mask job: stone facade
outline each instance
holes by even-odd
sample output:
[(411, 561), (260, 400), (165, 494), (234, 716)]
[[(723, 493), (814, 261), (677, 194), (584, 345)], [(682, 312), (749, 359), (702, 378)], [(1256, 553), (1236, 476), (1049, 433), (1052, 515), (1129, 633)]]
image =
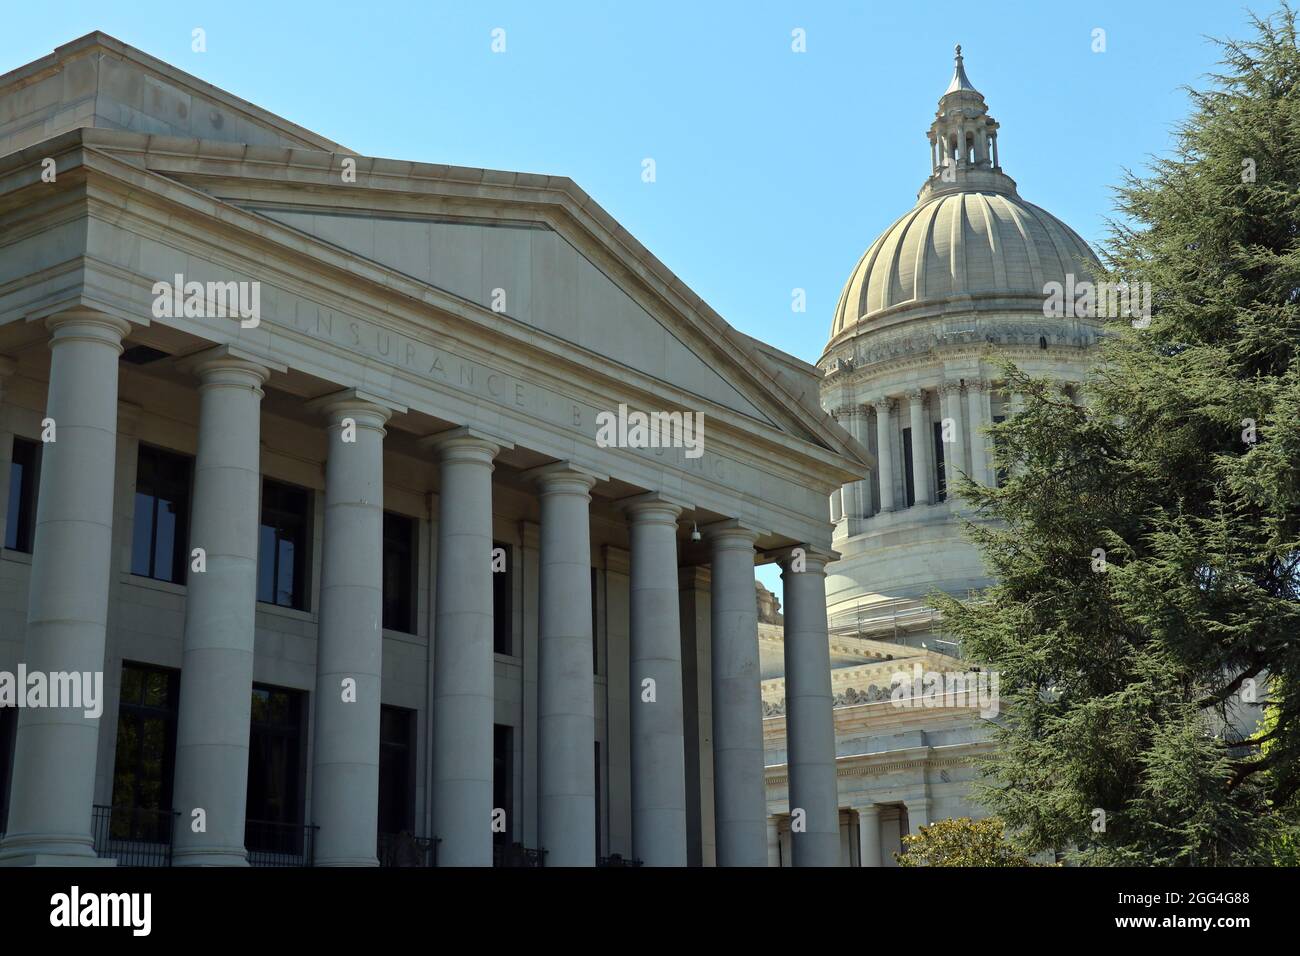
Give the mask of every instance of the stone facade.
[[(108, 862), (130, 844), (163, 844), (175, 865), (242, 865), (259, 853), (325, 865), (373, 865), (385, 852), (377, 832), (391, 819), (406, 852), (431, 845), (441, 865), (487, 865), (509, 843), (545, 852), (548, 864), (586, 866), (612, 854), (654, 865), (762, 865), (769, 860), (754, 563), (784, 562), (788, 791), (809, 822), (791, 849), (794, 863), (833, 866), (841, 858), (823, 578), (833, 536), (824, 505), (832, 490), (866, 475), (872, 456), (815, 404), (818, 370), (735, 331), (567, 178), (363, 157), (99, 33), (0, 78), (0, 500), (13, 502), (0, 563), (0, 670), (103, 672), (103, 716), (62, 709), (21, 709), (0, 734), (0, 777), (8, 781), (0, 861), (11, 864)], [(598, 442), (599, 418), (620, 408), (704, 415), (703, 449)], [(225, 314), (211, 299), (230, 282), (258, 290), (259, 315)], [(165, 309), (172, 279), (202, 285), (194, 309)]]

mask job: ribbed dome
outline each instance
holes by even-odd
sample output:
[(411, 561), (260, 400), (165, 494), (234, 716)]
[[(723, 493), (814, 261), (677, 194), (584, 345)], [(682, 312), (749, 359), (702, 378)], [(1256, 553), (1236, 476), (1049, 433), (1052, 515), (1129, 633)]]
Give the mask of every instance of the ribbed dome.
[(1027, 297), (1041, 304), (1046, 282), (1065, 282), (1066, 272), (1085, 279), (1089, 270), (1080, 262), (1096, 261), (1091, 249), (1073, 230), (1047, 212), (1012, 195), (998, 191), (955, 191), (931, 195), (894, 223), (870, 247), (852, 272), (837, 305), (831, 335), (835, 336), (886, 311), (940, 304), (955, 296)]

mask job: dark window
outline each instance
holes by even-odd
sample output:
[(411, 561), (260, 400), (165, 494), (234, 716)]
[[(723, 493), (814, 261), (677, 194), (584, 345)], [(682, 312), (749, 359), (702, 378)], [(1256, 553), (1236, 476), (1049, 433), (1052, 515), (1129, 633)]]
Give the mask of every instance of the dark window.
[(398, 707), (382, 706), (380, 718), (379, 795), (378, 830), (384, 834), (397, 834), (414, 831), (414, 775), (413, 768), (414, 750), (413, 741), (414, 711)]
[(170, 836), (179, 676), (178, 671), (124, 662), (122, 669), (115, 757), (110, 835), (116, 838), (166, 842)]
[(599, 644), (598, 611), (598, 602), (597, 598), (599, 577), (597, 569), (592, 567), (590, 577), (590, 593), (593, 663), (593, 674), (599, 674), (599, 663), (598, 648)]
[(185, 580), (188, 560), (188, 527), (191, 469), (191, 458), (141, 444), (139, 449), (133, 525), (132, 574), (169, 582), (181, 583)]
[(37, 442), (15, 437), (12, 446), (4, 547), (9, 549), (28, 553), (32, 551), (36, 511), (37, 494), (42, 446)]
[(498, 566), (494, 559), (493, 563), (493, 628), (495, 652), (505, 655), (513, 655), (512, 587), (513, 577), (513, 555), (511, 546), (506, 543), (493, 541), (493, 554), (500, 548), (505, 554), (504, 570), (495, 570)]
[(936, 422), (932, 424), (933, 432), (934, 458), (936, 465), (936, 503), (946, 500), (946, 484), (945, 451), (943, 436), (943, 427), (942, 422)]
[(902, 433), (902, 453), (904, 468), (906, 506), (910, 507), (915, 504), (915, 490), (912, 451), (912, 437), (910, 428), (903, 428)]
[(416, 534), (416, 521), (412, 518), (384, 511), (383, 518), (383, 607), (382, 624), (384, 628), (409, 633), (415, 633), (416, 557), (417, 553)]
[(258, 565), (258, 601), (301, 610), (306, 610), (311, 493), (306, 489), (267, 479), (263, 483)]
[[(1007, 469), (1003, 467), (998, 467), (996, 471), (996, 487), (1003, 487), (1007, 478)], [(1000, 424), (1006, 420), (1006, 415), (996, 415), (991, 417), (994, 424)], [(995, 437), (994, 442), (995, 459), (998, 451), (1002, 446), (1001, 438)]]
[(0, 834), (6, 832), (9, 796), (12, 779), (13, 762), (17, 717), (17, 709), (10, 707), (0, 708)]
[(493, 836), (494, 842), (507, 847), (511, 842), (514, 825), (512, 800), (513, 796), (513, 728), (507, 725), (494, 724), (493, 789), (493, 808), (505, 810), (506, 827), (504, 832), (495, 832)]
[(249, 850), (290, 853), (301, 852), (302, 834), (302, 732), (305, 697), (304, 692), (255, 684), (252, 689), (249, 762), (246, 810), (246, 846)]
[(599, 741), (594, 741), (595, 795), (595, 844), (597, 861), (603, 856), (602, 847), (602, 829), (601, 822), (602, 818), (601, 759), (601, 749)]

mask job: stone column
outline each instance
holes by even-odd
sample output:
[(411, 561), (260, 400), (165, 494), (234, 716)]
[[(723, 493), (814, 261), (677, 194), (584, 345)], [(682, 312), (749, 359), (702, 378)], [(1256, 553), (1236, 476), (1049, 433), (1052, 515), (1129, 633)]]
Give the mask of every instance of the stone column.
[[(872, 512), (870, 486), (866, 480), (860, 480), (845, 486), (851, 490), (853, 501), (852, 517), (861, 519), (869, 516)], [(851, 436), (865, 447), (867, 443), (867, 414), (865, 406), (855, 404), (850, 410), (848, 421)]]
[(493, 758), (494, 689), (492, 547), (492, 462), (504, 443), (463, 427), (435, 436), (430, 444), (437, 449), (440, 467), (437, 576), (435, 613), (432, 765), (433, 836), (442, 839), (438, 852), (440, 866), (490, 866), (492, 862)]
[(824, 582), (828, 555), (804, 547), (795, 549), (782, 560), (785, 607), (785, 663), (789, 804), (792, 816), (803, 810), (803, 831), (795, 831), (792, 818), (792, 854), (794, 866), (838, 866), (840, 861), (840, 837), (828, 637)]
[[(54, 439), (43, 446), (26, 623), (24, 662), (29, 672), (74, 671), (103, 687), (118, 413), (118, 360), (129, 323), (89, 309), (76, 309), (48, 318), (51, 356), (46, 416), (54, 421)], [(94, 864), (91, 823), (99, 729), (98, 715), (86, 717), (86, 707), (23, 708), (19, 711), (7, 835), (0, 849), (0, 862), (19, 865)]]
[(830, 519), (833, 525), (838, 523), (843, 516), (842, 505), (843, 487), (836, 489), (830, 496), (829, 500), (830, 504)]
[(318, 638), (312, 797), (313, 821), (320, 828), (316, 837), (316, 864), (322, 866), (377, 866), (376, 849), (380, 738), (383, 583), (383, 428), (394, 409), (371, 396), (350, 388), (312, 403), (329, 420)]
[(873, 402), (876, 412), (878, 473), (880, 494), (880, 512), (889, 512), (895, 510), (893, 449), (892, 448), (892, 415), (893, 401), (887, 397)]
[(982, 485), (991, 486), (992, 482), (989, 466), (990, 459), (987, 448), (988, 436), (983, 431), (990, 424), (988, 385), (982, 381), (972, 381), (967, 383), (967, 401), (970, 424), (970, 440), (972, 471), (971, 479)]
[(687, 857), (683, 699), (676, 532), (680, 507), (652, 494), (628, 504), (631, 546), (631, 627), (630, 644), (633, 855), (649, 866), (685, 866)]
[(933, 499), (929, 468), (928, 444), (931, 440), (925, 410), (926, 392), (920, 388), (908, 393), (910, 408), (911, 444), (911, 456), (913, 468), (915, 505), (929, 505)]
[(930, 822), (929, 813), (929, 799), (922, 797), (904, 801), (908, 816), (909, 834), (917, 834), (922, 826), (928, 826)]
[(863, 867), (881, 867), (881, 846), (879, 824), (879, 809), (874, 803), (858, 807), (860, 864)]
[(717, 865), (763, 867), (766, 862), (766, 810), (761, 691), (754, 577), (754, 543), (758, 532), (730, 521), (707, 529), (712, 551), (711, 605), (714, 804)]
[[(173, 806), (178, 811), (173, 850), (173, 865), (246, 865), (245, 828), (254, 647), (260, 493), (260, 409), (262, 388), (273, 367), (239, 350), (220, 345), (191, 359), (189, 366), (199, 379), (200, 410), (191, 512), (190, 549), (204, 549), (205, 571), (190, 570), (186, 579), (185, 626), (178, 710)], [(195, 833), (200, 818), (206, 829)]]
[(965, 472), (964, 447), (961, 407), (961, 386), (959, 382), (945, 382), (941, 387), (943, 421), (941, 423), (941, 432), (944, 437), (944, 451), (945, 485), (948, 499), (953, 499), (957, 482), (961, 474)]
[(771, 868), (779, 868), (781, 864), (780, 857), (778, 818), (769, 816), (766, 820), (767, 866)]
[(539, 845), (547, 851), (546, 866), (594, 866), (596, 861), (595, 820), (595, 782), (592, 752), (595, 735), (592, 653), (592, 614), (589, 494), (598, 477), (562, 463), (535, 471), (541, 502), (538, 728), (539, 736)]

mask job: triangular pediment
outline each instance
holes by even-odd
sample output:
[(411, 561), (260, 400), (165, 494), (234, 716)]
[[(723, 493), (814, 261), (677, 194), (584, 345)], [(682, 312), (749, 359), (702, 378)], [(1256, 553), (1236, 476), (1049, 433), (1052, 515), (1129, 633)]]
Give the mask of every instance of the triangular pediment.
[(242, 204), (244, 208), (558, 338), (769, 425), (776, 424), (736, 386), (656, 318), (559, 232), (538, 223), (469, 221), (443, 218), (399, 217)]

